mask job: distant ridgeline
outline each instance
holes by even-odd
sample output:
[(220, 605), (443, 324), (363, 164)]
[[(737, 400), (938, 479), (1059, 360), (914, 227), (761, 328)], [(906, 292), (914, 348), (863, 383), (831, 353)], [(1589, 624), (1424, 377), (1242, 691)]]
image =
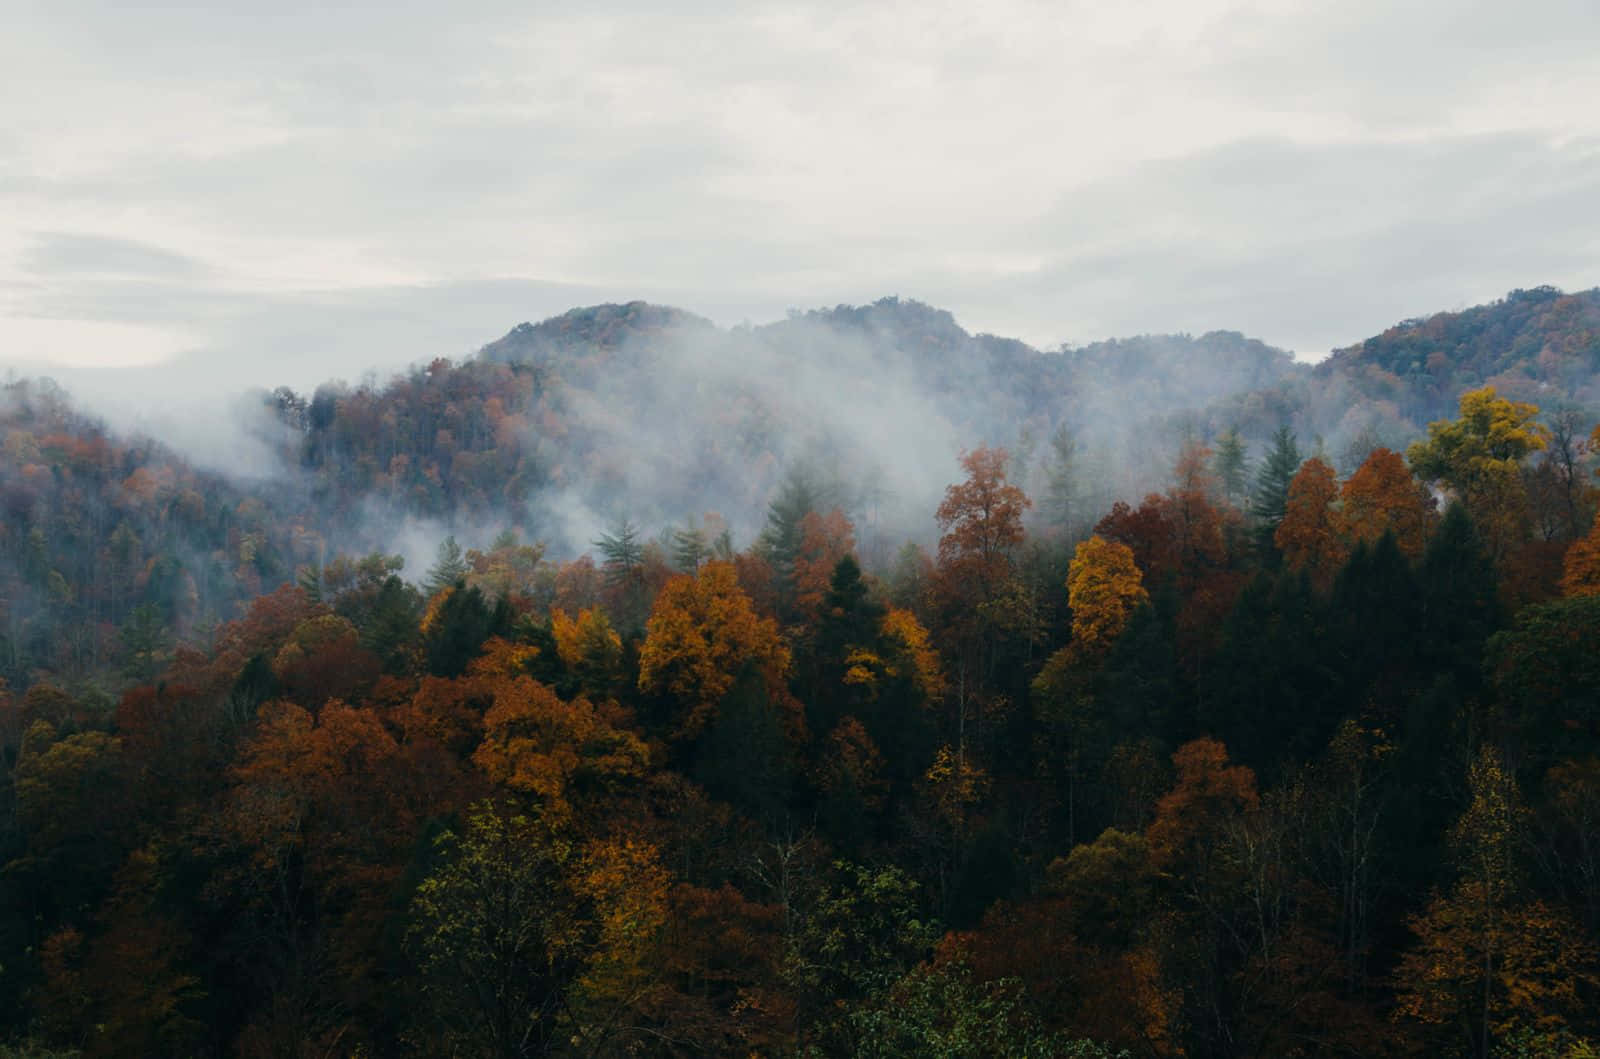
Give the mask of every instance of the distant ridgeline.
[(374, 387), (331, 382), (304, 396), (283, 388), (263, 397), (264, 417), (250, 428), (280, 452), (286, 475), (267, 484), (198, 471), (157, 441), (116, 439), (49, 385), (14, 382), (3, 391), (0, 549), (0, 673), (21, 684), (30, 672), (96, 668), (123, 649), (119, 631), (133, 612), (187, 635), (233, 615), (238, 604), (334, 554), (400, 550), (395, 526), (406, 524), (422, 555), (447, 531), (481, 543), (508, 528), (560, 555), (581, 552), (613, 521), (626, 516), (654, 531), (716, 514), (744, 542), (757, 531), (785, 469), (802, 462), (832, 469), (834, 499), (880, 549), (932, 533), (930, 518), (959, 451), (987, 443), (1010, 449), (1012, 478), (1041, 498), (1069, 460), (1073, 530), (1081, 533), (1114, 500), (1162, 487), (1181, 441), (1237, 431), (1251, 458), (1284, 423), (1348, 471), (1375, 445), (1403, 448), (1429, 421), (1450, 415), (1461, 392), (1484, 383), (1547, 408), (1600, 404), (1600, 290), (1571, 295), (1539, 287), (1478, 308), (1405, 322), (1312, 368), (1237, 332), (1138, 336), (1043, 352), (1017, 340), (967, 333), (948, 312), (900, 298), (801, 313), (771, 324), (723, 329), (687, 311), (637, 302), (586, 307), (515, 329), (464, 361), (435, 360)]

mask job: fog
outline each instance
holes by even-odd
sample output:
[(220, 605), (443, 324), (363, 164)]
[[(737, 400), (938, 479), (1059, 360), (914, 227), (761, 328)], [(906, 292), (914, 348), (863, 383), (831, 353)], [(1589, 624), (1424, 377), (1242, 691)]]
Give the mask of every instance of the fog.
[[(505, 528), (518, 528), (558, 559), (583, 554), (602, 533), (627, 518), (650, 534), (715, 516), (728, 526), (738, 547), (752, 544), (764, 524), (768, 503), (786, 474), (805, 473), (829, 484), (830, 496), (854, 521), (863, 555), (881, 562), (903, 541), (935, 542), (934, 512), (946, 487), (960, 478), (959, 455), (982, 444), (1008, 448), (1013, 478), (1038, 495), (1050, 476), (1051, 438), (1059, 433), (1076, 445), (1075, 526), (1079, 531), (1113, 501), (1162, 487), (1180, 445), (1236, 425), (1212, 406), (1302, 376), (1288, 354), (1234, 334), (1150, 337), (1042, 351), (1017, 340), (968, 333), (950, 313), (918, 302), (889, 298), (865, 306), (797, 311), (776, 322), (725, 327), (692, 313), (637, 304), (574, 310), (534, 326), (523, 324), (480, 352), (452, 357), (456, 365), (509, 363), (539, 379), (538, 421), (524, 426), (516, 444), (545, 479), (521, 504), (463, 506), (428, 513), (375, 490), (319, 501), (318, 471), (304, 464), (303, 428), (276, 417), (265, 391), (285, 384), (309, 404), (314, 391), (388, 402), (390, 386), (425, 384), (430, 356), (417, 357), (399, 374), (375, 356), (354, 379), (334, 376), (334, 368), (351, 367), (364, 335), (329, 334), (334, 354), (284, 359), (279, 377), (257, 368), (255, 388), (233, 388), (203, 364), (123, 371), (88, 368), (59, 373), (77, 400), (122, 433), (147, 434), (172, 447), (192, 464), (275, 497), (276, 508), (325, 534), (330, 553), (380, 550), (405, 556), (409, 576), (420, 577), (445, 534), (480, 547)], [(417, 348), (401, 318), (372, 333), (374, 349), (389, 357)], [(329, 372), (307, 386), (308, 371), (318, 364)], [(474, 402), (497, 396), (475, 382)]]

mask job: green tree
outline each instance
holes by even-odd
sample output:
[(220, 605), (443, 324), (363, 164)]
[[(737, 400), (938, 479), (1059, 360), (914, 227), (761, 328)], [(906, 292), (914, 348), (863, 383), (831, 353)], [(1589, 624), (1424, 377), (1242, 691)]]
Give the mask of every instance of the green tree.
[(437, 599), (423, 624), (423, 653), (427, 671), (434, 676), (453, 677), (462, 675), (488, 638), (509, 633), (513, 617), (511, 609), (503, 598), (489, 604), (477, 587), (468, 588), (459, 583)]
[(135, 608), (119, 632), (124, 648), (124, 669), (129, 678), (139, 683), (148, 683), (158, 675), (168, 660), (171, 635), (158, 607), (148, 602)]
[(863, 1059), (908, 1059), (913, 1056), (934, 1059), (1129, 1059), (1126, 1051), (1115, 1052), (1098, 1042), (1073, 1038), (1041, 1028), (1028, 1009), (1022, 984), (1014, 979), (978, 981), (969, 967), (958, 962), (920, 965), (903, 978), (876, 1004), (851, 1013), (851, 1025), (857, 1043), (852, 1054)]
[(691, 524), (679, 529), (673, 530), (671, 536), (671, 550), (675, 564), (680, 571), (691, 575), (697, 572), (701, 563), (706, 559), (710, 551), (704, 530), (698, 526)]
[(1249, 492), (1249, 467), (1246, 447), (1236, 428), (1231, 427), (1218, 437), (1215, 450), (1215, 468), (1217, 477), (1222, 486), (1224, 497), (1229, 504), (1238, 505), (1245, 501)]
[(435, 564), (430, 570), (424, 582), (425, 592), (431, 597), (465, 579), (470, 569), (461, 549), (454, 536), (450, 535), (441, 542), (437, 550)]
[(435, 842), (441, 865), (418, 887), (411, 904), (412, 922), (407, 941), (420, 969), (422, 991), (452, 1053), (514, 1059), (551, 1052), (565, 995), (581, 968), (584, 933), (579, 906), (566, 880), (576, 853), (568, 842), (538, 820), (483, 802), (471, 807), (463, 834), (446, 831)]
[(1285, 514), (1290, 484), (1302, 463), (1302, 454), (1298, 448), (1295, 435), (1286, 423), (1275, 432), (1271, 446), (1258, 473), (1251, 511), (1262, 525), (1267, 541)]
[(1079, 477), (1077, 442), (1064, 424), (1050, 437), (1045, 470), (1045, 486), (1041, 508), (1049, 524), (1069, 535), (1074, 534), (1075, 520), (1081, 518), (1080, 507), (1081, 486)]

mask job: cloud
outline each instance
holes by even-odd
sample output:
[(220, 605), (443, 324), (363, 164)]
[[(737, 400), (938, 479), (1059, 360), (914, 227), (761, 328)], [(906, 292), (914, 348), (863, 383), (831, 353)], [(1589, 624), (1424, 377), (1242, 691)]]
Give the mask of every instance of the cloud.
[(1600, 223), (1578, 205), (1593, 192), (1600, 9), (1587, 0), (1535, 0), (1512, 7), (1483, 0), (1143, 0), (1117, 5), (1053, 2), (691, 5), (462, 3), (449, 11), (412, 3), (145, 5), (58, 0), (24, 5), (0, 44), (0, 63), (33, 90), (0, 101), (0, 359), (14, 364), (24, 321), (48, 317), (134, 325), (190, 335), (205, 377), (257, 382), (278, 357), (285, 376), (321, 364), (342, 374), (470, 349), (514, 324), (590, 298), (670, 300), (725, 322), (898, 292), (951, 307), (967, 326), (1048, 344), (1131, 332), (1236, 328), (1311, 353), (1357, 339), (1399, 318), (1542, 282), (1589, 286)]
[(46, 232), (33, 234), (32, 244), (22, 256), (22, 271), (40, 276), (64, 275), (115, 275), (191, 279), (205, 275), (207, 268), (190, 257), (139, 241), (78, 233)]

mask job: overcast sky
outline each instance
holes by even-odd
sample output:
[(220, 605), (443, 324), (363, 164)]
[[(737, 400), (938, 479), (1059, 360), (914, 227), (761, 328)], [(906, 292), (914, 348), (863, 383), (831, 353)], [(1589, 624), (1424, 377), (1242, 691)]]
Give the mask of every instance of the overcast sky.
[(1142, 332), (1233, 328), (1312, 357), (1413, 315), (1474, 304), (1523, 286), (1600, 284), (1600, 4), (1593, 0), (1090, 0), (681, 5), (611, 3), (121, 2), (3, 0), (0, 77), (0, 364), (85, 382), (183, 378), (206, 386), (313, 382), (472, 350), (518, 323), (597, 301), (643, 298), (676, 304), (727, 323), (778, 318), (787, 310), (901, 294), (951, 309), (964, 326), (1053, 345)]

